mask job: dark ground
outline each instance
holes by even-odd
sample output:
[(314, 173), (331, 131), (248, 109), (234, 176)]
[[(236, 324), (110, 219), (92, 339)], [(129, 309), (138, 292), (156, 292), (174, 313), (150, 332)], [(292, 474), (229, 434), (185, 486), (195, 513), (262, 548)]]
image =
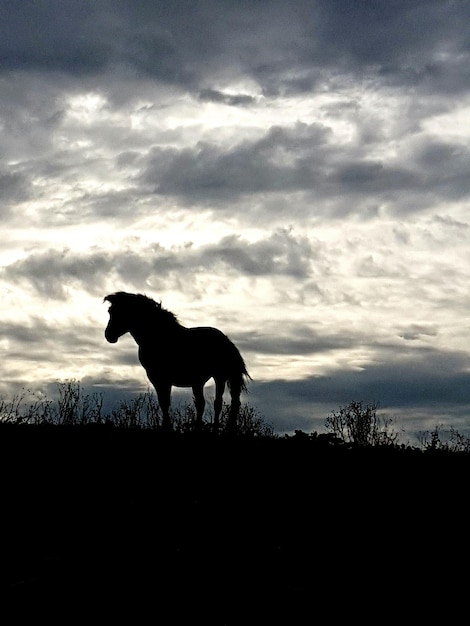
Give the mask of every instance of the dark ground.
[(355, 618), (380, 624), (396, 612), (403, 618), (421, 620), (426, 613), (438, 620), (441, 609), (448, 623), (453, 610), (466, 606), (468, 589), (468, 482), (470, 458), (464, 455), (387, 449), (346, 450), (302, 438), (256, 440), (185, 436), (164, 437), (156, 432), (101, 427), (29, 426), (0, 425), (1, 482), (1, 583), (3, 624), (23, 623), (32, 617), (69, 623), (112, 623), (116, 618), (128, 624), (287, 624), (336, 623)]

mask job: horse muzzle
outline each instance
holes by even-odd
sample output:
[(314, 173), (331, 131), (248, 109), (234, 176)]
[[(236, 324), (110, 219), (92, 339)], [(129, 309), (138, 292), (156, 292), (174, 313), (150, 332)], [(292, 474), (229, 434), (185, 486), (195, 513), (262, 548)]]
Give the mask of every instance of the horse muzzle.
[(105, 332), (105, 336), (106, 340), (110, 343), (115, 343), (117, 342), (119, 337), (115, 335), (110, 334), (107, 329)]

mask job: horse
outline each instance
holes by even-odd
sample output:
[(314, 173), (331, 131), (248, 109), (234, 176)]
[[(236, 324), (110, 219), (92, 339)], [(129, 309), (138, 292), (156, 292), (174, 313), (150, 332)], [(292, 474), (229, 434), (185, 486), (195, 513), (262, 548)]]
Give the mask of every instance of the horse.
[(172, 387), (191, 387), (196, 411), (196, 428), (200, 431), (205, 407), (204, 386), (212, 377), (215, 382), (214, 419), (214, 430), (219, 429), (219, 419), (223, 404), (223, 394), (227, 383), (231, 398), (227, 429), (232, 432), (236, 426), (240, 405), (240, 394), (247, 391), (245, 379), (250, 379), (244, 360), (235, 344), (221, 331), (212, 327), (196, 327), (188, 328), (179, 323), (178, 318), (158, 302), (142, 294), (134, 294), (121, 291), (105, 296), (104, 300), (109, 302), (109, 321), (105, 330), (105, 339), (112, 344), (128, 331), (137, 343), (139, 360), (156, 391), (162, 414), (162, 429), (173, 430), (169, 414)]

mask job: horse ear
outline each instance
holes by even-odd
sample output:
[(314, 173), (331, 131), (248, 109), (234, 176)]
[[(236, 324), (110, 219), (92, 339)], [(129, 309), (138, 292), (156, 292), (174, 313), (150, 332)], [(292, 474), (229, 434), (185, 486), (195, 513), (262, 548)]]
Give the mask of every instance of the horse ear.
[(103, 304), (104, 302), (108, 302), (112, 305), (115, 301), (115, 294), (110, 294), (106, 296), (105, 296), (103, 300)]

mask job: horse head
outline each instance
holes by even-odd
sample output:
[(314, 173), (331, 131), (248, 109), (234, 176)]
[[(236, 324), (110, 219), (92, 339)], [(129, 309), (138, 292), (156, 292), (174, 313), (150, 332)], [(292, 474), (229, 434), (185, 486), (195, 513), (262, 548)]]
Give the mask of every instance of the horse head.
[(131, 316), (129, 315), (128, 298), (131, 294), (127, 294), (124, 292), (118, 292), (104, 297), (104, 302), (106, 301), (110, 302), (110, 306), (108, 310), (109, 316), (109, 320), (105, 332), (105, 338), (110, 343), (116, 343), (121, 336), (130, 331), (131, 327)]
[(116, 292), (105, 297), (104, 300), (110, 302), (109, 313), (110, 318), (105, 331), (105, 337), (108, 342), (112, 343), (116, 343), (121, 336), (128, 332), (131, 332), (146, 323), (158, 312), (162, 311), (161, 304), (146, 296), (141, 294), (135, 294), (123, 292)]

